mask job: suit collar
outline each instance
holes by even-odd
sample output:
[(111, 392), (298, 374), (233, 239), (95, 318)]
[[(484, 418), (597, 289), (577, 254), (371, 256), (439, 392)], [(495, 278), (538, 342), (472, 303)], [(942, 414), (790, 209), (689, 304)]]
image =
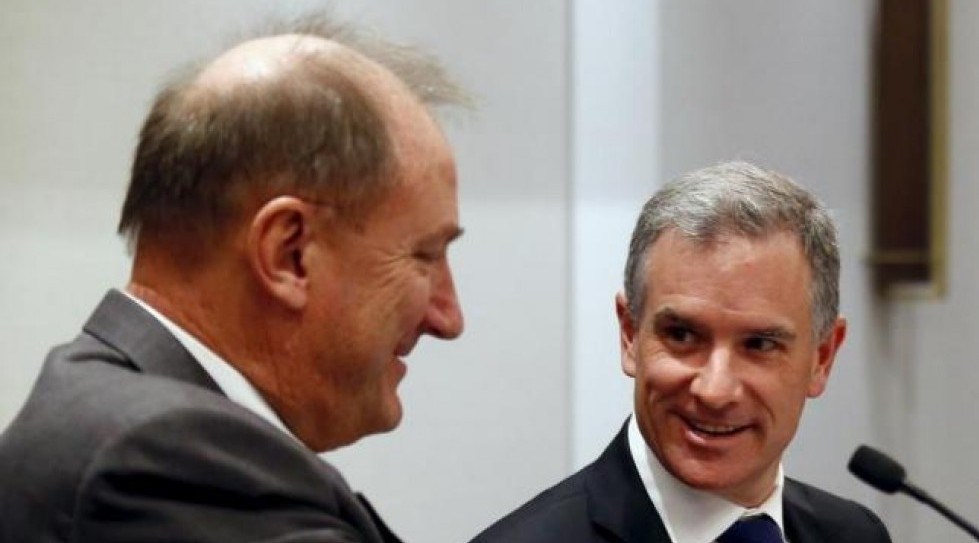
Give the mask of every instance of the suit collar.
[[(588, 499), (588, 511), (592, 521), (624, 543), (641, 543), (670, 542), (669, 536), (659, 516), (642, 485), (638, 472), (629, 453), (627, 437), (627, 425), (624, 425), (613, 441), (598, 459), (588, 467), (585, 482)], [(814, 506), (805, 486), (786, 476), (783, 492), (783, 517), (787, 539), (793, 543), (826, 543), (838, 540), (838, 530)]]
[(108, 292), (83, 327), (84, 331), (124, 354), (137, 369), (145, 373), (169, 378), (197, 385), (220, 393), (219, 387), (177, 340), (152, 316), (122, 293), (114, 289)]
[(623, 425), (622, 429), (601, 456), (589, 467), (585, 482), (588, 499), (588, 510), (592, 521), (614, 535), (622, 542), (633, 543), (670, 542), (667, 531), (641, 483), (640, 477), (630, 456), (627, 438), (627, 425)]

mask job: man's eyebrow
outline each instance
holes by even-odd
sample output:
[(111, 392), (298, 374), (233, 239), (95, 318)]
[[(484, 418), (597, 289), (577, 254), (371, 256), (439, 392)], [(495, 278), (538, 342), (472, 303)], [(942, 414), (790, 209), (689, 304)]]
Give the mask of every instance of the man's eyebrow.
[(462, 236), (464, 232), (463, 228), (457, 225), (451, 225), (440, 229), (426, 236), (420, 240), (420, 243), (424, 245), (428, 244), (443, 243), (447, 245)]
[[(697, 323), (690, 319), (683, 316), (672, 307), (667, 306), (658, 310), (653, 316), (652, 323), (654, 326), (677, 325), (687, 326), (694, 329), (698, 328)], [(798, 336), (792, 330), (783, 326), (774, 325), (776, 326), (765, 327), (754, 329), (750, 329), (746, 335), (754, 337), (758, 337), (787, 342), (794, 340)]]
[(654, 313), (652, 321), (654, 325), (679, 324), (685, 324), (689, 325), (693, 324), (689, 319), (682, 317), (674, 308), (667, 306), (662, 308), (661, 308)]
[(752, 330), (749, 332), (749, 336), (766, 338), (775, 340), (788, 341), (794, 340), (797, 337), (795, 333), (788, 329), (780, 326), (772, 326), (774, 327), (769, 327)]

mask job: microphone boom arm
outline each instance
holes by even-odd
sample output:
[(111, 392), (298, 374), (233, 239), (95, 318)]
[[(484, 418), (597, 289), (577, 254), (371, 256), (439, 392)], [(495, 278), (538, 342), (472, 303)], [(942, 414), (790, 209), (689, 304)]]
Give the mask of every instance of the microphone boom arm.
[(904, 492), (916, 500), (932, 508), (979, 541), (979, 530), (963, 518), (919, 488), (908, 481), (903, 467), (884, 453), (865, 445), (861, 445), (853, 454), (848, 465), (849, 470), (858, 478), (873, 487), (885, 493)]
[(918, 501), (934, 509), (943, 516), (956, 525), (968, 533), (977, 540), (979, 540), (979, 530), (965, 519), (932, 497), (925, 491), (910, 483), (905, 480), (899, 490), (907, 494)]

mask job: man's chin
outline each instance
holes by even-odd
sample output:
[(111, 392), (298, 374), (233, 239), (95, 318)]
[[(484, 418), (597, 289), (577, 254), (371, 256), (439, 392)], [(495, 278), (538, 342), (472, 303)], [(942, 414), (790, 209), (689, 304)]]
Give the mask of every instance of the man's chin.
[(746, 507), (753, 507), (765, 500), (774, 486), (776, 481), (746, 473), (741, 466), (732, 466), (730, 461), (724, 462), (692, 462), (688, 459), (678, 461), (670, 464), (667, 468), (674, 476), (688, 486), (703, 491), (711, 493)]
[(403, 409), (400, 400), (396, 395), (392, 394), (374, 422), (364, 434), (364, 436), (375, 434), (381, 434), (391, 432), (400, 425), (403, 418)]
[(386, 417), (387, 423), (381, 431), (383, 433), (392, 431), (399, 426), (403, 418), (403, 409), (399, 399), (396, 396), (393, 401), (393, 405), (390, 409)]
[[(351, 445), (366, 437), (377, 434), (388, 433), (399, 426), (403, 416), (401, 404), (397, 396), (393, 396), (382, 409), (369, 412), (360, 412), (356, 420), (347, 420), (345, 424), (335, 419), (320, 421), (327, 427), (321, 432), (312, 432), (310, 436), (297, 434), (297, 438), (313, 451), (320, 454)], [(343, 431), (338, 432), (341, 427)]]

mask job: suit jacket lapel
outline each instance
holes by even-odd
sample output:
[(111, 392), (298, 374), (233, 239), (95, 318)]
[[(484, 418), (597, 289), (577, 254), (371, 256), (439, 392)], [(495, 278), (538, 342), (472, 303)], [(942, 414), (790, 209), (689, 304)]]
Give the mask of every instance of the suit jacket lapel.
[(83, 330), (128, 357), (134, 366), (140, 371), (198, 385), (220, 393), (219, 387), (196, 361), (159, 321), (122, 293), (113, 289), (108, 292), (84, 326)]
[(802, 488), (793, 480), (786, 478), (783, 494), (783, 515), (787, 538), (792, 543), (828, 543), (833, 541), (832, 535), (821, 532), (822, 523), (818, 522), (818, 516), (812, 505), (805, 495)]
[(382, 520), (365, 496), (360, 493), (356, 493), (356, 496), (361, 504), (368, 514), (378, 531), (384, 543), (403, 543), (390, 529)]
[[(585, 483), (588, 495), (588, 508), (591, 520), (620, 541), (627, 543), (669, 543), (670, 539), (659, 515), (651, 502), (634, 465), (628, 445), (627, 429), (625, 425), (600, 458), (589, 467)], [(825, 522), (820, 522), (818, 513), (806, 495), (804, 487), (787, 477), (783, 497), (783, 514), (787, 538), (792, 543), (830, 543), (835, 541), (835, 535)]]
[(588, 495), (588, 509), (592, 521), (622, 541), (628, 543), (669, 543), (670, 539), (660, 517), (649, 498), (632, 459), (628, 444), (627, 425), (625, 425), (600, 457), (589, 468), (585, 483)]
[[(115, 289), (107, 293), (83, 328), (85, 332), (118, 351), (139, 371), (196, 385), (223, 395), (219, 387), (183, 346), (160, 322), (127, 296)], [(350, 504), (357, 512), (359, 518), (364, 518), (360, 528), (368, 531), (363, 534), (370, 541), (381, 541), (385, 543), (401, 543), (399, 539), (387, 528), (370, 505), (361, 495), (359, 500), (353, 500)], [(330, 473), (341, 482), (344, 492), (353, 494), (340, 474), (330, 467)]]

